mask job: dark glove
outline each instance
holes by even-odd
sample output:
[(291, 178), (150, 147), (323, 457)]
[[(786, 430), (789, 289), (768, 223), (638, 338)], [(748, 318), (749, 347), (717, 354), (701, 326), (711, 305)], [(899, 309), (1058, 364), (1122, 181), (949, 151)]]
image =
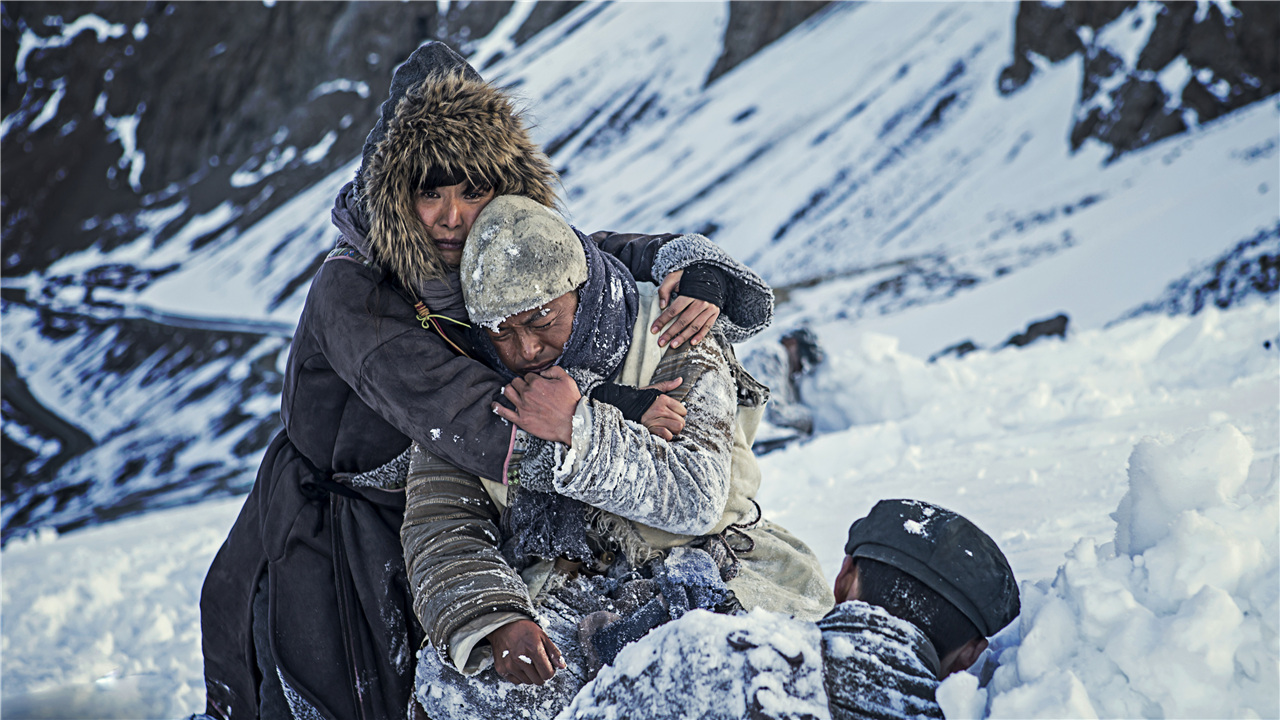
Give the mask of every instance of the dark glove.
[(722, 269), (710, 263), (695, 263), (685, 268), (679, 284), (678, 293), (683, 296), (708, 302), (723, 309), (727, 284), (726, 275)]
[(657, 389), (639, 389), (612, 383), (600, 383), (590, 393), (591, 398), (617, 407), (622, 413), (625, 419), (634, 422), (640, 422), (644, 414), (650, 407), (660, 393)]

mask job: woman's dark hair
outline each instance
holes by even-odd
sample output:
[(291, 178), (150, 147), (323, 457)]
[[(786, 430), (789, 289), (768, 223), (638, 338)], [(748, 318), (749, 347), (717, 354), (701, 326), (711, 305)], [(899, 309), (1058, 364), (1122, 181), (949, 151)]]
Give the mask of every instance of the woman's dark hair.
[(432, 166), (419, 168), (413, 181), (413, 185), (419, 193), (440, 187), (450, 186), (465, 183), (469, 184), (473, 190), (484, 192), (491, 189), (495, 190), (495, 194), (503, 194), (494, 183), (474, 172), (463, 169), (446, 170), (440, 166)]
[(858, 599), (869, 604), (881, 606), (894, 616), (912, 623), (922, 630), (934, 646), (940, 659), (971, 640), (982, 637), (978, 629), (957, 608), (935, 591), (914, 577), (891, 565), (865, 557), (860, 557), (855, 560), (858, 571), (859, 594)]

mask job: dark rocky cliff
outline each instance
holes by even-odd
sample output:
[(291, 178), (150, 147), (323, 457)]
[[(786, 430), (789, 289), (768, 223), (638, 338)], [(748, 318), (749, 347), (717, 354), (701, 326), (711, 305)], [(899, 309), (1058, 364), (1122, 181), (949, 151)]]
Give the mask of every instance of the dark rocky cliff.
[[(1000, 90), (1006, 94), (1019, 91), (1035, 75), (1034, 55), (1053, 64), (1070, 60), (1084, 63), (1084, 71), (1070, 143), (1076, 149), (1091, 137), (1113, 147), (1112, 160), (1123, 153), (1188, 130), (1191, 125), (1206, 122), (1280, 91), (1280, 2), (1234, 2), (1225, 15), (1220, 4), (1181, 2), (1157, 3), (1117, 2), (1020, 3), (1016, 21), (1013, 62), (1000, 74)], [(1130, 59), (1098, 39), (1107, 29), (1147, 34), (1136, 57)]]
[(830, 0), (753, 1), (731, 0), (729, 4), (729, 16), (724, 39), (722, 53), (707, 77), (706, 84), (710, 84), (767, 45), (780, 38), (828, 4)]
[[(188, 199), (187, 218), (228, 201), (242, 210), (233, 223), (245, 228), (284, 200), (357, 155), (396, 66), (424, 39), (441, 39), (466, 53), (473, 42), (489, 33), (511, 8), (511, 2), (456, 3), (441, 11), (434, 3), (140, 3), (27, 3), (3, 5), (4, 223), (4, 274), (13, 275), (40, 269), (65, 254), (99, 243), (107, 249), (136, 235), (128, 214), (176, 196)], [(541, 3), (516, 34), (526, 40), (570, 10), (576, 2)], [(52, 121), (42, 121), (41, 113), (57, 101)]]

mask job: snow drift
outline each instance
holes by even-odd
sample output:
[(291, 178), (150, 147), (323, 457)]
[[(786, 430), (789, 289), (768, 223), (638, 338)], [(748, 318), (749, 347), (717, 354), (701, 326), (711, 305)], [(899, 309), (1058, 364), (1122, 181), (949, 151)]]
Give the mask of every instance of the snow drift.
[(1280, 613), (1280, 556), (1277, 551), (1277, 522), (1280, 517), (1275, 472), (1263, 488), (1245, 489), (1253, 453), (1248, 440), (1232, 425), (1224, 424), (1193, 431), (1176, 440), (1166, 435), (1140, 440), (1129, 459), (1129, 489), (1113, 516), (1118, 524), (1113, 543), (1085, 537), (1072, 549), (1054, 579), (1024, 584), (1022, 617), (1004, 641), (989, 687), (978, 690), (975, 676), (950, 680), (940, 693), (949, 718), (988, 716), (1002, 718), (1111, 717), (1273, 717), (1280, 708), (1277, 624)]

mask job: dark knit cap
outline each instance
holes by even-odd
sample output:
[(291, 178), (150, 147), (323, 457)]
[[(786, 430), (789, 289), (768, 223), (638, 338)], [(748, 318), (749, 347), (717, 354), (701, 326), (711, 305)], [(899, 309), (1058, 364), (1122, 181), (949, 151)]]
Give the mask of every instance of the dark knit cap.
[(914, 577), (941, 595), (965, 615), (985, 637), (990, 637), (1011, 622), (1020, 612), (1019, 594), (1013, 573), (1004, 555), (990, 537), (967, 519), (947, 509), (921, 501), (900, 499), (880, 501), (865, 518), (855, 521), (850, 527), (845, 553), (855, 558), (865, 557), (888, 564)]

